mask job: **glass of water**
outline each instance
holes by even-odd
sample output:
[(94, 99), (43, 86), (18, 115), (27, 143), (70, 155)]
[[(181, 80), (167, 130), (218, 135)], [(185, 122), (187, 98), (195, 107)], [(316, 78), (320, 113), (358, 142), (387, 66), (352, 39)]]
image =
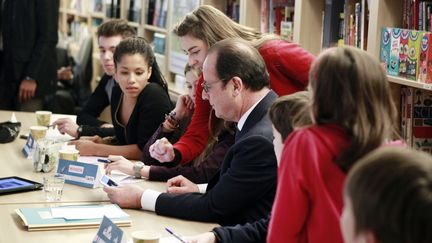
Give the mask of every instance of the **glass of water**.
[(60, 201), (61, 199), (64, 185), (65, 179), (63, 175), (55, 174), (57, 175), (48, 175), (43, 178), (44, 189), (46, 201), (49, 202), (53, 202)]

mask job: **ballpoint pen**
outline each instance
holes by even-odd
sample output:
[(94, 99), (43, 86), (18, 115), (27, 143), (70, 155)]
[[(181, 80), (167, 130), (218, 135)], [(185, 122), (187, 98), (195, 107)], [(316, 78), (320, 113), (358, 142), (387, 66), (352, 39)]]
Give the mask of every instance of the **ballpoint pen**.
[(98, 162), (107, 163), (111, 163), (112, 161), (108, 159), (106, 159), (98, 158), (97, 160)]
[(179, 240), (179, 241), (183, 243), (187, 243), (187, 241), (185, 240), (179, 235), (175, 233), (171, 230), (170, 229), (165, 227), (165, 230), (169, 233), (174, 237)]

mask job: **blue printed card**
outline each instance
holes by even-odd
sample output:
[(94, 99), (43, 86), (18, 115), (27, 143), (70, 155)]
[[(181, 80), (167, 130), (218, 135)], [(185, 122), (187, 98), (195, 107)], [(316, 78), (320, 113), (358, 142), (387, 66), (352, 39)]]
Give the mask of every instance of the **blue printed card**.
[(27, 158), (29, 158), (33, 154), (35, 143), (35, 141), (31, 134), (30, 133), (27, 139), (26, 143), (23, 149), (22, 150), (23, 155)]
[(57, 168), (57, 173), (64, 175), (66, 184), (67, 183), (76, 185), (91, 188), (96, 188), (99, 184), (99, 180), (102, 174), (99, 169), (99, 165), (82, 162), (78, 161), (73, 161), (60, 159)]
[(118, 226), (111, 221), (108, 217), (104, 216), (102, 220), (101, 224), (95, 237), (92, 242), (93, 243), (120, 243), (122, 242), (123, 232)]

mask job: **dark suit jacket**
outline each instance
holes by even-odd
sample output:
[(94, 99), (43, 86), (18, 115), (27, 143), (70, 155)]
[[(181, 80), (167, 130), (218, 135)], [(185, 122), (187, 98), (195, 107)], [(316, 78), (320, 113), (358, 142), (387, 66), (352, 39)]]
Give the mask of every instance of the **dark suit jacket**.
[(268, 226), (270, 219), (270, 214), (268, 217), (252, 223), (248, 223), (244, 225), (239, 225), (228, 227), (218, 227), (213, 229), (213, 232), (216, 233), (221, 242), (227, 243), (231, 242), (236, 243), (234, 242), (250, 243), (261, 243), (259, 242), (265, 243), (268, 230)]
[(272, 142), (273, 138), (271, 123), (267, 113), (268, 108), (278, 96), (271, 90), (254, 109), (247, 119), (241, 132), (236, 138), (236, 143), (228, 150), (222, 165), (220, 174), (210, 182), (206, 194), (192, 193), (177, 195), (163, 193), (157, 198), (155, 210), (157, 214), (192, 220), (214, 222), (224, 225), (232, 225), (255, 221), (265, 217), (270, 213), (276, 190), (277, 165)]
[(12, 82), (15, 93), (21, 81), (27, 76), (36, 80), (37, 84), (36, 97), (41, 97), (54, 93), (57, 80), (56, 45), (58, 40), (59, 0), (6, 0), (2, 17), (3, 31), (3, 45), (5, 72), (5, 86)]

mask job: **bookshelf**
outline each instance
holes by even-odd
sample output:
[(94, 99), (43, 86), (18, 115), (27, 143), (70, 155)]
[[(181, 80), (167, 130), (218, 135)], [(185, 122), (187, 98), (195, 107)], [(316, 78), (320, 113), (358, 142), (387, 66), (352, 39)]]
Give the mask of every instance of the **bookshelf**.
[[(110, 2), (119, 3), (119, 18), (130, 19), (131, 6), (137, 16), (134, 21), (129, 21), (130, 25), (136, 28), (139, 35), (145, 37), (149, 42), (153, 42), (156, 36), (165, 36), (165, 41), (163, 51), (156, 54), (158, 62), (169, 83), (170, 90), (177, 95), (185, 93), (184, 88), (174, 85), (175, 73), (170, 70), (169, 63), (172, 40), (178, 38), (169, 33), (177, 20), (173, 18), (172, 3), (193, 2), (212, 5), (225, 12), (228, 0), (160, 0), (166, 3), (167, 14), (164, 27), (148, 23), (149, 14), (149, 2), (154, 0), (61, 0), (59, 26), (61, 33), (68, 33), (74, 36), (80, 33), (72, 33), (71, 23), (79, 23), (83, 28), (87, 26), (90, 34), (94, 36), (96, 28), (99, 24), (109, 18)], [(293, 41), (300, 44), (305, 49), (316, 55), (322, 51), (324, 8), (327, 0), (294, 0), (294, 16)], [(369, 1), (369, 18), (367, 44), (367, 51), (375, 57), (379, 59), (380, 45), (380, 34), (382, 26), (391, 27), (402, 27), (403, 0), (375, 0)], [(262, 1), (270, 2), (275, 0), (235, 0), (239, 7), (239, 23), (258, 29), (261, 28)], [(431, 86), (400, 78), (389, 76), (389, 81), (396, 85), (405, 85), (429, 90)], [(93, 41), (94, 48), (92, 57), (94, 65), (94, 83), (103, 71), (99, 67), (99, 58), (96, 37)], [(76, 38), (68, 41), (76, 42), (77, 37)], [(134, 1), (134, 7), (130, 4)]]

